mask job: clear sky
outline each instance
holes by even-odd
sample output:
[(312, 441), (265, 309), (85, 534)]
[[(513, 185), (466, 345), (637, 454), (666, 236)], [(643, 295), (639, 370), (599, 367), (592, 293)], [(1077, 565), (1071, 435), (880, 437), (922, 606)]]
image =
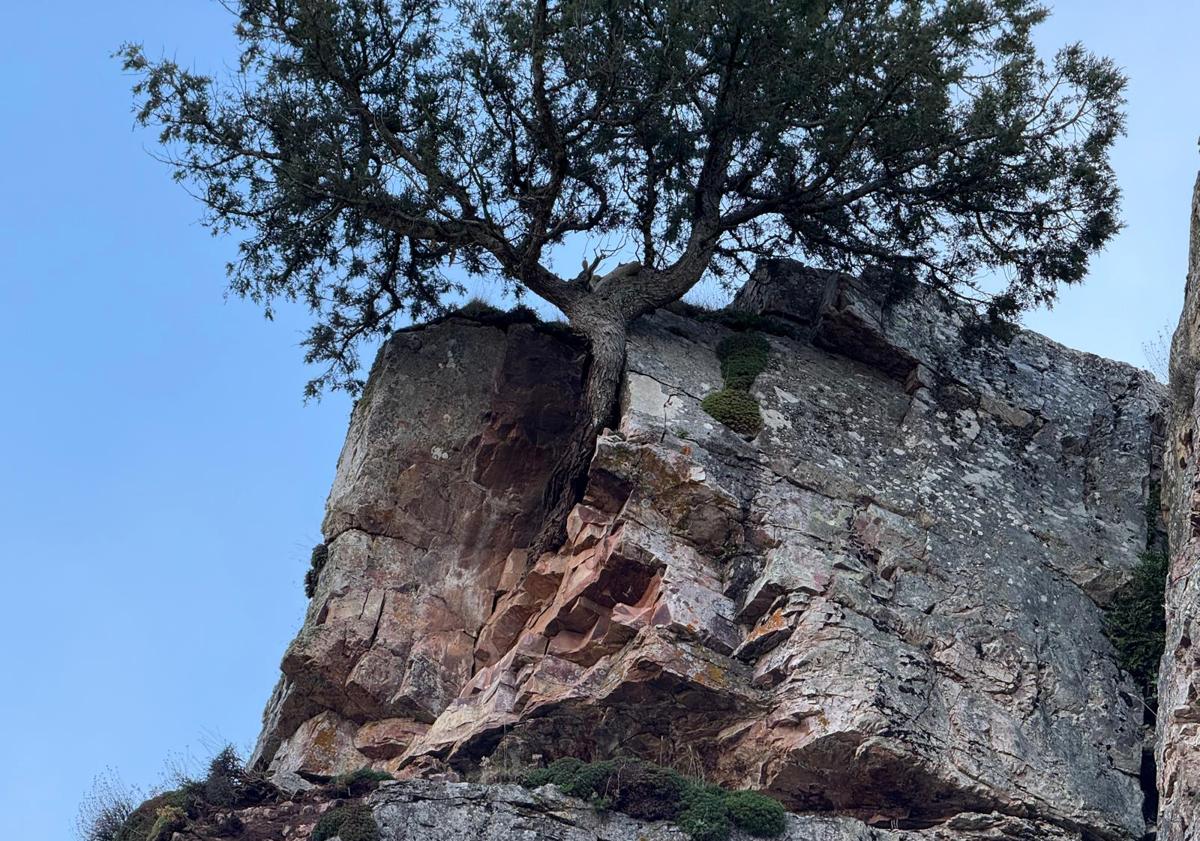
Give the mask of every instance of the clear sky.
[[(229, 17), (214, 0), (71, 1), (55, 4), (13, 3), (6, 10), (0, 170), (0, 363), (5, 395), (0, 412), (0, 515), (4, 604), (0, 611), (0, 809), (7, 835), (29, 841), (71, 838), (75, 808), (94, 776), (111, 766), (129, 783), (154, 784), (170, 754), (202, 756), (221, 741), (251, 745), (284, 648), (303, 617), (302, 579), (348, 419), (349, 401), (338, 395), (304, 407), (300, 392), (310, 374), (299, 361), (303, 313), (286, 310), (270, 324), (247, 302), (223, 299), (223, 267), (233, 243), (213, 239), (195, 222), (199, 209), (146, 152), (152, 139), (131, 129), (129, 83), (109, 55), (123, 40), (137, 40), (208, 70), (234, 55)], [(1057, 310), (1030, 315), (1026, 324), (1075, 347), (1144, 365), (1142, 344), (1177, 318), (1185, 269), (1188, 213), (1200, 132), (1200, 6), (1193, 1), (1060, 0), (1041, 37), (1047, 48), (1077, 39), (1115, 58), (1131, 74), (1129, 134), (1115, 155), (1129, 226), (1094, 265), (1090, 282), (1065, 294)]]

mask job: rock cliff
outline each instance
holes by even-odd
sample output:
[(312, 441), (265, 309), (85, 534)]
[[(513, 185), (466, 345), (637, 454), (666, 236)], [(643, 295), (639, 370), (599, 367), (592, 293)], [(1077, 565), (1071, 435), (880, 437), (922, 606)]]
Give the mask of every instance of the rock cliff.
[(1158, 788), (1161, 798), (1160, 836), (1167, 841), (1184, 841), (1200, 837), (1200, 659), (1192, 644), (1200, 628), (1200, 560), (1200, 462), (1196, 450), (1200, 405), (1196, 398), (1200, 367), (1200, 180), (1193, 198), (1189, 263), (1185, 305), (1173, 342), (1170, 372), (1171, 412), (1165, 467), (1164, 501), (1169, 509), (1170, 564), (1168, 569), (1166, 650), (1160, 671), (1159, 690), (1160, 717), (1157, 742)]
[[(768, 260), (760, 265), (727, 314), (656, 313), (633, 329), (618, 421), (598, 441), (583, 497), (570, 516), (567, 543), (554, 553), (529, 558), (526, 549), (539, 524), (546, 479), (567, 442), (583, 375), (579, 349), (552, 330), (533, 324), (488, 325), (458, 318), (394, 335), (384, 346), (351, 422), (323, 525), (328, 555), (303, 627), (286, 654), (253, 761), (282, 780), (318, 779), (368, 764), (408, 777), (455, 778), (488, 761), (515, 764), (629, 754), (687, 770), (729, 786), (767, 791), (795, 811), (794, 838), (1140, 838), (1143, 834), (1143, 702), (1103, 635), (1103, 610), (1148, 544), (1147, 505), (1158, 480), (1164, 393), (1147, 373), (1021, 332), (1005, 344), (965, 347), (963, 315), (921, 295), (890, 305), (853, 277)], [(385, 838), (622, 838), (580, 818), (535, 829), (527, 791), (468, 787), (414, 800), (428, 781), (382, 787), (373, 801)], [(764, 426), (755, 437), (737, 435), (704, 412), (700, 401), (723, 383), (717, 345), (739, 329), (767, 335), (767, 365), (751, 386)], [(507, 835), (447, 827), (496, 827), (511, 819), (524, 828)]]

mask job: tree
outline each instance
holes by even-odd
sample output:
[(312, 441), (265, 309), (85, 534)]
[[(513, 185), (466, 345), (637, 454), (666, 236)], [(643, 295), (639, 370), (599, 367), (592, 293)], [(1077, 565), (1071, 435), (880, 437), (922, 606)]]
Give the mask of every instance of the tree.
[[(681, 297), (707, 273), (727, 278), (758, 255), (796, 254), (833, 268), (885, 267), (874, 275), (900, 290), (920, 279), (996, 322), (1053, 299), (1058, 285), (1082, 280), (1090, 257), (1118, 230), (1118, 193), (1107, 155), (1123, 126), (1123, 76), (1109, 61), (1070, 45), (1048, 63), (1038, 58), (1030, 33), (1047, 13), (1029, 0), (228, 0), (242, 49), (239, 67), (219, 80), (129, 46), (122, 49), (125, 67), (136, 74), (137, 120), (160, 128), (166, 158), (204, 204), (212, 231), (243, 233), (238, 259), (228, 267), (232, 291), (270, 308), (278, 298), (302, 300), (314, 314), (305, 359), (328, 365), (308, 389), (359, 388), (357, 348), (364, 339), (388, 332), (398, 317), (434, 314), (457, 285), (452, 272), (503, 277), (515, 292), (530, 291), (559, 308), (590, 346), (581, 452), (613, 412), (630, 320)], [(554, 270), (554, 257), (584, 235), (612, 245), (587, 253), (582, 270), (569, 278)]]

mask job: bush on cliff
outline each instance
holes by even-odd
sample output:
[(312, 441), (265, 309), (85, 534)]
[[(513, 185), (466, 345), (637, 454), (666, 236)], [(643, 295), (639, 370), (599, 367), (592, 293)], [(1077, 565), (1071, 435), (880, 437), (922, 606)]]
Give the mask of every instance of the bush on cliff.
[(747, 791), (732, 791), (724, 794), (724, 805), (733, 823), (751, 835), (757, 837), (773, 837), (782, 834), (785, 828), (785, 810), (779, 801), (757, 792)]
[(83, 841), (168, 841), (173, 834), (192, 825), (215, 820), (219, 825), (224, 817), (219, 810), (252, 806), (272, 801), (278, 796), (278, 790), (260, 774), (247, 771), (236, 751), (229, 745), (212, 757), (204, 778), (194, 779), (182, 773), (175, 773), (177, 788), (154, 795), (135, 808), (133, 794), (119, 785), (111, 776), (100, 779), (81, 807), (77, 833)]
[(313, 547), (310, 558), (310, 567), (306, 573), (304, 581), (305, 596), (310, 599), (315, 595), (321, 573), (328, 560), (328, 548), (323, 542)]
[(1161, 552), (1148, 552), (1143, 554), (1130, 582), (1117, 593), (1105, 616), (1105, 632), (1117, 651), (1119, 665), (1133, 677), (1148, 703), (1152, 704), (1157, 697), (1157, 680), (1159, 665), (1164, 649), (1166, 625), (1165, 608), (1165, 595), (1168, 561), (1166, 554)]
[(535, 788), (548, 784), (556, 785), (564, 794), (586, 800), (602, 808), (610, 808), (641, 820), (672, 820), (694, 841), (726, 841), (735, 825), (756, 837), (773, 837), (783, 833), (785, 812), (781, 804), (769, 797), (755, 792), (741, 791), (731, 792), (690, 779), (672, 769), (636, 759), (622, 759), (585, 763), (575, 757), (554, 760), (548, 767), (531, 771), (522, 781), (526, 787)]

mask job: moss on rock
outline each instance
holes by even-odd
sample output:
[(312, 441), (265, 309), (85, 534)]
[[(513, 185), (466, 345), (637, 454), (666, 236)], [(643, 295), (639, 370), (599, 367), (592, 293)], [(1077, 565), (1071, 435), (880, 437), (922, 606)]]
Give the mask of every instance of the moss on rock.
[(724, 388), (705, 397), (700, 406), (711, 416), (732, 430), (741, 434), (753, 436), (762, 430), (763, 422), (760, 408), (754, 397), (744, 390), (729, 388)]
[(701, 406), (705, 412), (732, 430), (743, 435), (754, 436), (762, 429), (763, 423), (760, 407), (749, 391), (758, 375), (766, 368), (770, 349), (769, 342), (761, 333), (751, 331), (735, 333), (723, 339), (718, 345), (715, 353), (720, 361), (724, 385), (723, 389), (708, 395), (702, 400)]
[(769, 343), (762, 334), (756, 332), (734, 333), (724, 339), (717, 346), (717, 355), (721, 363), (721, 369), (726, 388), (746, 391), (751, 387), (759, 374), (766, 368), (769, 351)]
[(310, 841), (324, 841), (337, 835), (342, 841), (380, 841), (379, 827), (369, 807), (363, 804), (337, 806), (323, 815), (316, 824), (310, 837)]

